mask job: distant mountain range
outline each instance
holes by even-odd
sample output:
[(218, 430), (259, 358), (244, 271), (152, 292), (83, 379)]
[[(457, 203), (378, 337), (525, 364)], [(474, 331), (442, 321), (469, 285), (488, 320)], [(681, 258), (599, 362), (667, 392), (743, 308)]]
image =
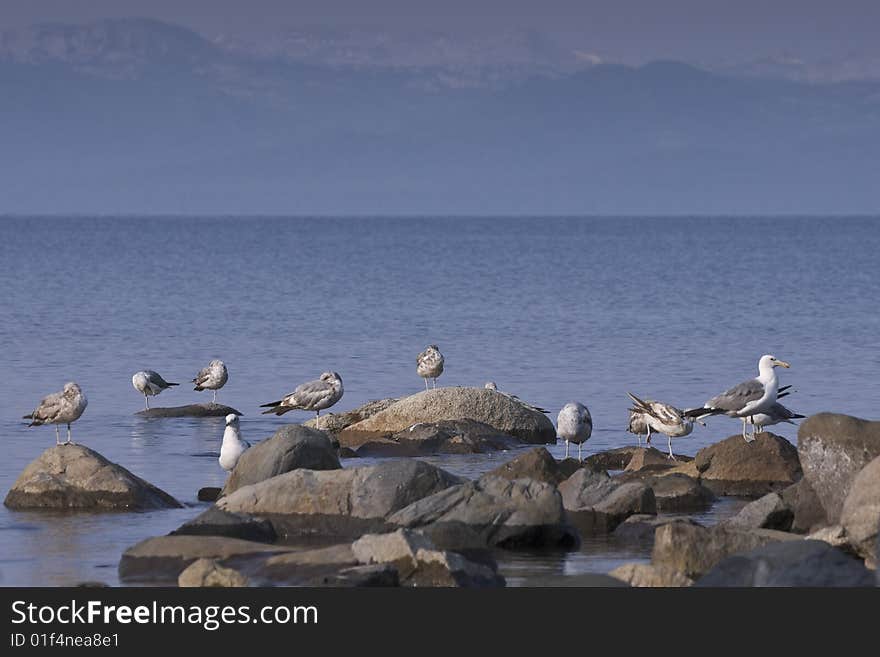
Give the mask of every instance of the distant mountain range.
[(752, 70), (749, 75), (710, 72), (672, 61), (633, 67), (605, 63), (596, 54), (563, 50), (535, 33), (514, 32), (488, 40), (451, 42), (443, 35), (413, 35), (409, 43), (374, 34), (298, 30), (256, 45), (226, 37), (209, 40), (185, 28), (145, 19), (103, 21), (87, 26), (45, 25), (0, 34), (0, 169), (3, 175), (0, 212), (321, 213), (809, 213), (880, 212), (880, 187), (875, 182), (880, 153), (880, 82), (804, 83)]

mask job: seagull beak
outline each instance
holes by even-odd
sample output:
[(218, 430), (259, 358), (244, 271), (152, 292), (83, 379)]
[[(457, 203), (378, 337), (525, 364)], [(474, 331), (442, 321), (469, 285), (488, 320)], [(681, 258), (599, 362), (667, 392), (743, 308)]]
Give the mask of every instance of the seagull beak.
[(787, 368), (785, 369), (790, 368), (790, 364), (787, 362), (781, 360), (777, 360), (775, 364), (782, 367)]

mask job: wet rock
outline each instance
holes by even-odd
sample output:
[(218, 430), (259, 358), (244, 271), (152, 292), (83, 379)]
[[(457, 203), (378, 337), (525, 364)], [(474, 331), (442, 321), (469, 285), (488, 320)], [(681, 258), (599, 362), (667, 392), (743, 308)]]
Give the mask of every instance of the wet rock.
[(850, 543), (860, 556), (873, 564), (876, 544), (880, 522), (880, 457), (877, 457), (864, 466), (854, 479), (844, 503), (840, 517), (840, 523), (846, 532)]
[(517, 479), (530, 479), (555, 485), (561, 482), (564, 478), (559, 464), (545, 447), (537, 447), (522, 453), (487, 474), (510, 480)]
[(675, 522), (660, 526), (656, 530), (651, 562), (655, 566), (668, 568), (684, 574), (694, 580), (707, 572), (717, 563), (733, 554), (750, 550), (772, 542), (793, 540), (798, 541), (804, 540), (794, 535), (769, 529), (743, 530), (718, 526), (707, 528), (691, 523)]
[(674, 522), (685, 522), (697, 525), (695, 521), (677, 516), (660, 516), (649, 514), (636, 514), (629, 517), (617, 526), (613, 532), (614, 538), (629, 543), (638, 543), (648, 546), (653, 546), (655, 534), (657, 527)]
[(685, 455), (677, 455), (675, 460), (669, 459), (667, 454), (656, 449), (655, 447), (636, 449), (624, 470), (628, 472), (633, 472), (641, 470), (645, 468), (662, 469), (667, 469), (676, 467), (693, 460), (693, 458)]
[(780, 493), (785, 503), (793, 512), (793, 520), (790, 530), (799, 533), (808, 533), (814, 529), (827, 525), (827, 514), (818, 497), (805, 476), (798, 482), (784, 489)]
[(626, 446), (589, 455), (585, 460), (586, 464), (593, 470), (624, 470), (635, 454), (646, 449), (636, 446)]
[(203, 558), (222, 560), (232, 557), (263, 555), (287, 551), (287, 548), (233, 538), (210, 536), (161, 536), (146, 539), (127, 549), (123, 554), (118, 567), (120, 579), (127, 582), (176, 583), (181, 572), (194, 562)]
[(233, 569), (222, 566), (216, 559), (199, 558), (183, 570), (178, 577), (178, 587), (248, 587), (250, 583), (246, 576)]
[(180, 503), (167, 493), (140, 478), (121, 466), (111, 462), (98, 453), (82, 445), (71, 444), (51, 447), (28, 465), (15, 482), (5, 499), (4, 504), (10, 509), (138, 510), (182, 507)]
[(869, 587), (874, 585), (874, 578), (861, 562), (840, 550), (821, 541), (800, 539), (798, 540), (767, 544), (743, 553), (734, 555), (722, 560), (696, 582), (699, 587)]
[(187, 522), (169, 535), (222, 536), (258, 542), (271, 543), (278, 539), (270, 521), (249, 515), (230, 513), (212, 506), (194, 519)]
[(868, 421), (845, 415), (829, 413), (820, 413), (809, 418), (800, 425), (798, 432), (798, 452), (804, 471), (804, 476), (817, 495), (826, 513), (828, 523), (835, 524), (839, 522), (845, 499), (849, 493), (856, 475), (871, 461), (880, 455), (880, 421)]
[(669, 568), (640, 563), (632, 563), (619, 566), (608, 574), (634, 587), (686, 587), (693, 585), (693, 580), (680, 573)]
[(785, 502), (779, 493), (769, 493), (768, 494), (750, 503), (744, 507), (735, 515), (725, 520), (720, 524), (725, 527), (743, 530), (764, 528), (782, 531), (790, 531), (794, 516), (794, 512)]
[(275, 530), (283, 537), (303, 534), (347, 537), (387, 529), (386, 519), (395, 512), (421, 499), (460, 483), (460, 479), (438, 468), (418, 460), (393, 460), (373, 466), (322, 471), (298, 469), (249, 486), (245, 486), (218, 500), (217, 506), (224, 511), (259, 515), (270, 519)]
[(221, 492), (221, 488), (217, 487), (204, 487), (198, 490), (197, 497), (198, 501), (210, 502), (214, 502), (219, 497)]
[(581, 533), (588, 535), (612, 532), (622, 522), (632, 514), (656, 514), (656, 503), (653, 490), (642, 482), (631, 482), (621, 483), (610, 478), (606, 474), (593, 472), (587, 469), (581, 469), (560, 485), (559, 489), (568, 517)]
[(768, 432), (763, 432), (752, 442), (746, 444), (741, 435), (736, 435), (702, 449), (697, 453), (694, 462), (700, 473), (701, 483), (709, 488), (717, 495), (728, 495), (756, 497), (787, 487), (800, 479), (802, 474), (797, 449), (784, 438)]
[(357, 452), (351, 448), (345, 447), (341, 447), (337, 449), (337, 454), (340, 459), (345, 459), (356, 458), (359, 456)]
[(530, 480), (508, 480), (493, 476), (485, 476), (478, 480), (457, 485), (424, 498), (391, 515), (388, 520), (393, 525), (418, 530), (443, 549), (456, 549), (490, 547), (570, 547), (577, 544), (577, 534), (567, 525), (561, 498), (556, 488), (549, 484)]
[(554, 443), (556, 439), (555, 427), (545, 415), (522, 404), (499, 392), (483, 388), (445, 387), (425, 391), (405, 398), (366, 418), (341, 430), (338, 435), (341, 445), (352, 447), (393, 435), (419, 423), (434, 423), (450, 420), (473, 420), (488, 425), (525, 443), (536, 444)]
[(224, 417), (229, 414), (242, 415), (240, 411), (226, 405), (210, 403), (198, 403), (176, 407), (160, 407), (142, 410), (135, 414), (139, 416), (149, 418), (206, 417)]
[(357, 450), (358, 456), (387, 457), (415, 456), (437, 454), (473, 454), (512, 449), (521, 445), (519, 440), (501, 432), (488, 425), (471, 420), (447, 420), (442, 422), (417, 424), (387, 437), (371, 440), (361, 445)]
[(242, 487), (260, 482), (295, 469), (326, 470), (340, 469), (341, 465), (330, 440), (323, 432), (300, 425), (286, 425), (278, 429), (272, 437), (256, 444), (243, 453), (228, 478), (221, 495), (228, 495)]
[(677, 473), (666, 476), (656, 477), (646, 483), (653, 491), (656, 502), (656, 508), (658, 512), (666, 513), (675, 512), (690, 512), (704, 510), (710, 507), (715, 500), (715, 496), (710, 489), (703, 485), (698, 481), (686, 475)]

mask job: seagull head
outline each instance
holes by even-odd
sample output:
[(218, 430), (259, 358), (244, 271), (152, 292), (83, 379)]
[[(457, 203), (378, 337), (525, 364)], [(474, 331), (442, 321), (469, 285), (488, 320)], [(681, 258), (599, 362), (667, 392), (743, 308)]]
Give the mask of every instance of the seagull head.
[(225, 365), (223, 361), (219, 359), (215, 359), (210, 362), (209, 366), (212, 367), (225, 367)]
[(774, 356), (769, 354), (762, 356), (758, 367), (779, 367), (790, 368), (790, 364), (788, 362), (778, 359)]
[(485, 383), (484, 387), (485, 389), (496, 390), (497, 392), (497, 384), (493, 381), (489, 381)]
[(225, 418), (225, 422), (226, 426), (230, 426), (235, 428), (239, 428), (239, 419), (237, 415), (233, 414), (228, 414)]
[(69, 382), (64, 385), (63, 390), (64, 394), (71, 395), (80, 394), (81, 390), (80, 386), (74, 382)]
[(322, 381), (328, 383), (342, 382), (341, 376), (337, 373), (333, 371), (328, 371), (321, 374), (320, 379)]

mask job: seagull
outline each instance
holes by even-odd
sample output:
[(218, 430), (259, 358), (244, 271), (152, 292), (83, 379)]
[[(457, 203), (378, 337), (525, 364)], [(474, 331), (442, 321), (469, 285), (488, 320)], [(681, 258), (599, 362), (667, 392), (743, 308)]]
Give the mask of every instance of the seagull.
[(226, 366), (222, 360), (216, 359), (210, 362), (208, 366), (200, 370), (192, 382), (196, 384), (193, 390), (200, 391), (207, 389), (213, 391), (212, 403), (216, 403), (216, 397), (217, 391), (225, 385), (228, 380), (228, 374)]
[(314, 410), (318, 418), (321, 410), (331, 407), (340, 400), (344, 392), (341, 376), (337, 372), (323, 372), (319, 379), (301, 384), (291, 393), (285, 396), (281, 400), (262, 405), (261, 408), (269, 408), (263, 414), (274, 413), (279, 416), (291, 410)]
[(755, 415), (765, 413), (776, 401), (779, 390), (778, 379), (775, 368), (780, 367), (789, 368), (790, 364), (771, 355), (763, 355), (758, 362), (759, 377), (740, 383), (721, 394), (709, 400), (700, 408), (691, 409), (684, 412), (687, 416), (699, 419), (708, 416), (722, 414), (732, 417), (743, 419), (743, 439), (747, 442), (751, 442), (755, 439), (753, 434), (750, 440), (746, 432), (746, 419)]
[(795, 413), (776, 401), (767, 411), (748, 417), (747, 421), (753, 424), (755, 433), (763, 432), (764, 427), (781, 423), (797, 424), (792, 420), (805, 418), (806, 416)]
[(43, 398), (37, 408), (30, 414), (22, 417), (33, 421), (27, 426), (38, 426), (46, 424), (55, 424), (56, 445), (60, 444), (58, 424), (67, 424), (67, 440), (65, 444), (71, 444), (71, 424), (81, 416), (88, 404), (88, 400), (78, 384), (74, 382), (67, 382), (62, 391), (51, 394)]
[(566, 443), (565, 459), (569, 457), (569, 442), (578, 444), (578, 460), (581, 461), (581, 445), (590, 438), (592, 430), (592, 421), (590, 413), (586, 406), (578, 402), (568, 402), (560, 411), (557, 418), (557, 433)]
[(226, 425), (223, 436), (219, 459), (219, 463), (222, 468), (227, 471), (232, 471), (236, 465), (241, 455), (251, 446), (250, 443), (242, 439), (240, 434), (239, 419), (237, 415), (233, 414), (228, 414), (225, 419)]
[(650, 444), (651, 434), (651, 430), (646, 420), (646, 417), (644, 412), (634, 409), (630, 409), (630, 413), (629, 422), (626, 430), (630, 433), (637, 435), (640, 447), (641, 445), (641, 435), (647, 435), (646, 444)]
[(490, 390), (497, 392), (513, 401), (530, 410), (546, 414), (550, 412), (546, 409), (535, 406), (524, 401), (515, 395), (498, 389), (497, 385), (494, 381), (490, 381), (484, 384), (484, 388)]
[(685, 416), (683, 411), (669, 404), (650, 400), (642, 400), (628, 392), (628, 396), (632, 399), (635, 405), (630, 409), (631, 415), (630, 426), (633, 425), (633, 414), (640, 414), (647, 429), (648, 436), (647, 440), (649, 444), (652, 429), (668, 436), (669, 459), (676, 460), (673, 453), (671, 441), (673, 437), (683, 437), (688, 435), (692, 432), (694, 419), (690, 417)]
[(143, 370), (135, 373), (132, 377), (132, 383), (133, 387), (144, 395), (146, 409), (149, 410), (149, 406), (148, 397), (157, 395), (169, 387), (178, 386), (179, 384), (165, 381), (157, 372), (150, 370)]
[(437, 346), (432, 344), (417, 356), (417, 372), (420, 377), (424, 378), (425, 382), (426, 390), (428, 389), (428, 378), (433, 378), (433, 387), (436, 388), (436, 380), (442, 374), (444, 366), (444, 358)]

